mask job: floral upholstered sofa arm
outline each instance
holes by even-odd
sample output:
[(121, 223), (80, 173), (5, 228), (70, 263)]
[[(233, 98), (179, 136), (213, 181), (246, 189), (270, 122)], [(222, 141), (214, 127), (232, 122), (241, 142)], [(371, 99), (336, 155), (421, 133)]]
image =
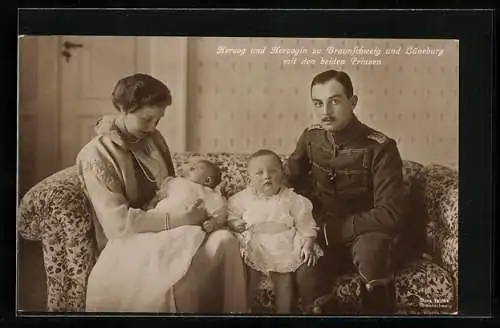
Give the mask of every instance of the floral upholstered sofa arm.
[(45, 269), (47, 278), (47, 311), (84, 311), (87, 278), (94, 264), (96, 251), (95, 240), (93, 235), (92, 208), (84, 193), (76, 172), (76, 167), (72, 166), (44, 179), (28, 191), (21, 199), (18, 211), (18, 230), (22, 237), (31, 240), (40, 240), (42, 243)]
[(454, 280), (455, 287), (455, 291), (458, 291), (458, 238), (459, 234), (458, 227), (459, 210), (458, 203), (458, 172), (450, 168), (439, 165), (428, 165), (421, 170), (418, 176), (417, 186), (420, 190), (422, 197), (423, 207), (428, 220), (425, 227), (426, 231), (426, 253), (430, 255), (435, 262), (439, 264), (450, 273)]

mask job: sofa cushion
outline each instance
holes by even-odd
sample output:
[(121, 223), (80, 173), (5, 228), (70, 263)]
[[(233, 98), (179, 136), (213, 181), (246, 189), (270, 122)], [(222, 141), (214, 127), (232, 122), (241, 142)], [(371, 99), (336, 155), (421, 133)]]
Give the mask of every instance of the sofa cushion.
[[(397, 274), (395, 279), (396, 297), (397, 306), (399, 313), (404, 314), (421, 313), (419, 314), (432, 313), (449, 313), (453, 311), (455, 302), (454, 295), (454, 289), (451, 276), (442, 268), (438, 265), (428, 260), (416, 260), (405, 265)], [(336, 304), (341, 305), (343, 309), (348, 309), (353, 312), (359, 311), (361, 307), (361, 300), (362, 280), (358, 274), (354, 273), (349, 273), (341, 276), (335, 281), (331, 294), (332, 298)], [(255, 300), (254, 308), (258, 312), (273, 313), (274, 293), (272, 289), (272, 285), (269, 280), (264, 279), (261, 284)]]
[(428, 260), (418, 260), (407, 264), (399, 273), (396, 280), (397, 296), (398, 307), (408, 309), (427, 309), (432, 312), (432, 310), (452, 311), (455, 304), (455, 293), (453, 279), (447, 271), (437, 264)]

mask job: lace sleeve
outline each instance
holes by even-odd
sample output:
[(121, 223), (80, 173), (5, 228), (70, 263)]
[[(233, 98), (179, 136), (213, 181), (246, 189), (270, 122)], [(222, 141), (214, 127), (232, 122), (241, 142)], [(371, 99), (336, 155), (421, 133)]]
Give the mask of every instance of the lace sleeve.
[(295, 224), (298, 231), (302, 236), (315, 238), (317, 236), (317, 232), (318, 228), (312, 214), (313, 205), (308, 199), (298, 194), (294, 194), (292, 204), (291, 213), (294, 219)]

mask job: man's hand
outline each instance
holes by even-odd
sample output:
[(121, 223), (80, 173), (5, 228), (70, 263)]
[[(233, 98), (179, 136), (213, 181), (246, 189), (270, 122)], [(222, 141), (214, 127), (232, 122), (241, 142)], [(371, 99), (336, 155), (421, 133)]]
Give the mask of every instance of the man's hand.
[(301, 252), (301, 259), (308, 265), (306, 266), (312, 267), (316, 265), (319, 259), (317, 255), (315, 254), (314, 249), (314, 242), (311, 240), (307, 240), (305, 244), (303, 246)]
[(242, 219), (232, 219), (228, 221), (228, 225), (231, 230), (237, 232), (237, 233), (241, 233), (247, 230), (247, 223)]

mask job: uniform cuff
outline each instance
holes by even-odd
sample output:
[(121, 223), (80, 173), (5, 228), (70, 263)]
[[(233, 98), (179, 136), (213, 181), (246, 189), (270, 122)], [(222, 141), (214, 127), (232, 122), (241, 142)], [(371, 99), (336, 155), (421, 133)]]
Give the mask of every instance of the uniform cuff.
[(356, 235), (356, 231), (355, 226), (356, 216), (353, 215), (348, 217), (344, 220), (342, 225), (341, 228), (341, 238), (343, 242), (348, 242), (352, 240), (353, 240)]

